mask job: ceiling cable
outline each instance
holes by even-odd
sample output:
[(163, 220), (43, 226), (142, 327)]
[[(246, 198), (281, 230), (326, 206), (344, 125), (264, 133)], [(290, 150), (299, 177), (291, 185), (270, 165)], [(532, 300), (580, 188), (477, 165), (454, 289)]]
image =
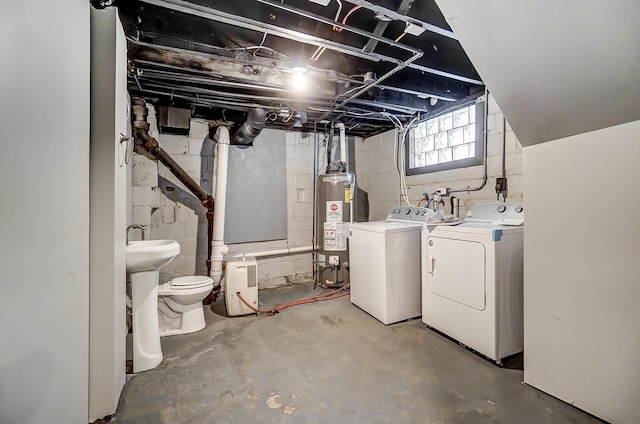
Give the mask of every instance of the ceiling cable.
[[(342, 22), (343, 25), (346, 25), (346, 22), (348, 18), (352, 13), (361, 8), (361, 6), (359, 5), (357, 5), (353, 7), (349, 10), (343, 19)], [(342, 32), (343, 30), (343, 28), (338, 28), (337, 30), (338, 32)]]
[[(342, 9), (342, 4), (341, 0), (336, 0), (339, 6), (336, 13), (334, 20), (337, 23)], [(338, 32), (341, 31), (341, 28), (336, 27), (338, 26), (333, 26), (333, 30)]]

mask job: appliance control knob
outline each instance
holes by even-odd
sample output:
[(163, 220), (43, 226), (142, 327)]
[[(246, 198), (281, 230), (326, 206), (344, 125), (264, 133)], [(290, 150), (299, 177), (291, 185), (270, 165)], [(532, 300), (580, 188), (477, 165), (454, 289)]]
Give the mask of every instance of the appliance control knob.
[(391, 210), (393, 211), (390, 212), (390, 214), (395, 214), (396, 213), (396, 209), (395, 208)]
[(416, 210), (415, 213), (416, 216), (420, 214), (420, 211)]
[(518, 206), (515, 208), (515, 212), (518, 213), (519, 213), (523, 212), (523, 208), (522, 206)]
[(408, 215), (412, 212), (411, 211), (408, 207), (405, 212), (406, 215)]
[(421, 214), (421, 216), (424, 216), (426, 212), (427, 211), (422, 211)]
[(497, 209), (498, 212), (500, 213), (504, 213), (506, 210), (506, 206), (504, 205), (499, 205)]

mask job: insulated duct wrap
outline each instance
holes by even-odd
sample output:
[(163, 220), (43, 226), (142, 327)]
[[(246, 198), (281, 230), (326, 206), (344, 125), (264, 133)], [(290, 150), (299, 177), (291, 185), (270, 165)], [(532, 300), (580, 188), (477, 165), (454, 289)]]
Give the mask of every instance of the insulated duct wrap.
[(245, 123), (233, 135), (231, 139), (231, 143), (234, 144), (248, 145), (260, 134), (265, 125), (266, 115), (266, 110), (261, 108), (254, 108), (249, 110)]

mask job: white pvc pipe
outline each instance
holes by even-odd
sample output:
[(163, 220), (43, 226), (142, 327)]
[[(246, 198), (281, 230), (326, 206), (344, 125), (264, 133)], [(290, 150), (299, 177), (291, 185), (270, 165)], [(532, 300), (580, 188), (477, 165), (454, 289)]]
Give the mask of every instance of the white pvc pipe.
[(348, 166), (347, 162), (346, 139), (346, 131), (344, 123), (340, 122), (339, 121), (336, 125), (339, 130), (340, 138), (340, 161)]
[(253, 252), (241, 253), (235, 254), (232, 258), (252, 257), (256, 258), (268, 256), (278, 256), (297, 253), (304, 253), (313, 251), (313, 246), (306, 246), (302, 247), (298, 247), (286, 248), (270, 250)]
[(216, 184), (214, 200), (215, 200), (213, 226), (212, 251), (212, 260), (211, 277), (214, 282), (214, 286), (219, 286), (222, 278), (222, 270), (223, 254), (225, 253), (224, 238), (224, 232), (226, 201), (228, 158), (230, 140), (229, 129), (221, 125), (217, 130), (214, 138), (217, 142), (216, 153)]

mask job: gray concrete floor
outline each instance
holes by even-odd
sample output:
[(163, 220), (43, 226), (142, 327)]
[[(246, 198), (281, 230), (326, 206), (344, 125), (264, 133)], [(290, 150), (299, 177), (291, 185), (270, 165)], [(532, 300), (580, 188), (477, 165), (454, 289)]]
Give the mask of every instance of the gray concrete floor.
[[(601, 423), (596, 418), (522, 383), (523, 370), (501, 368), (430, 329), (418, 319), (386, 326), (351, 304), (348, 296), (341, 299), (289, 308), (273, 316), (227, 317), (222, 298), (211, 307), (205, 307), (207, 327), (198, 333), (161, 338), (165, 361), (157, 368), (128, 378), (112, 422), (123, 423), (486, 423)], [(311, 284), (260, 291), (260, 302), (264, 307), (314, 294)]]

